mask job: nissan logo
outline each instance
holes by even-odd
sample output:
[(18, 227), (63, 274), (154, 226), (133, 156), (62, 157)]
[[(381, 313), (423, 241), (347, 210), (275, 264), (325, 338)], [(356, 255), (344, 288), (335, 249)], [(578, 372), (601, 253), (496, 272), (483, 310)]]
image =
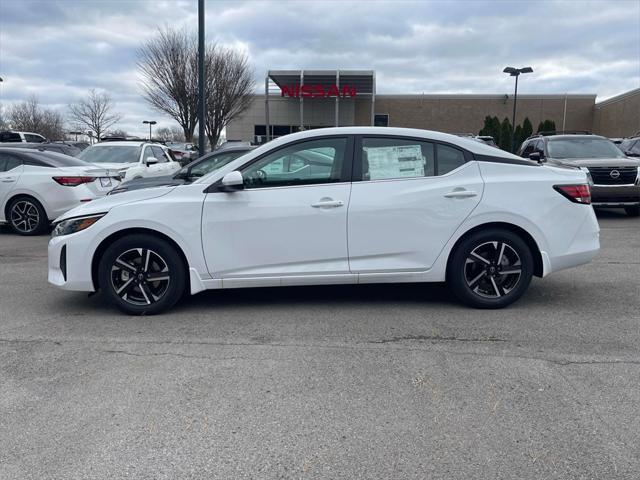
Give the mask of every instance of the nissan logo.
[(610, 173), (610, 177), (613, 179), (618, 179), (620, 176), (620, 172), (617, 170), (612, 170)]

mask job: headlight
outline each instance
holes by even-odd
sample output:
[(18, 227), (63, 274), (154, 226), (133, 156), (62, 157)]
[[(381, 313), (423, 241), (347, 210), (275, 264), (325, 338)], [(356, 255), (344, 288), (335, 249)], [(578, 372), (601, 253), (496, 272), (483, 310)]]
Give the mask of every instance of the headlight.
[(62, 221), (56, 224), (52, 233), (52, 237), (67, 235), (81, 231), (91, 226), (107, 213), (101, 213), (87, 216), (73, 218)]
[(593, 186), (594, 184), (591, 174), (588, 168), (584, 167), (580, 167), (580, 171), (581, 170), (586, 173), (587, 179), (590, 186)]

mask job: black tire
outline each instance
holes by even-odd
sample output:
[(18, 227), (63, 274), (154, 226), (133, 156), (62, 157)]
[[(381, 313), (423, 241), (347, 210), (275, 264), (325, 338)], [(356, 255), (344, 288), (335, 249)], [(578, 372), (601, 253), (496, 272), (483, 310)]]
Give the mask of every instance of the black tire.
[(533, 273), (533, 257), (529, 247), (518, 235), (507, 230), (493, 228), (476, 232), (463, 239), (452, 254), (447, 273), (447, 281), (456, 296), (464, 303), (475, 308), (494, 309), (506, 307), (521, 297), (529, 286)]
[(27, 236), (39, 235), (47, 232), (50, 223), (46, 213), (40, 202), (34, 198), (29, 196), (20, 196), (11, 200), (7, 207), (6, 214), (6, 220), (14, 232), (20, 235)]
[[(133, 315), (151, 315), (160, 313), (169, 309), (182, 297), (187, 285), (185, 265), (180, 255), (173, 246), (164, 240), (147, 234), (134, 234), (119, 239), (109, 246), (100, 259), (98, 273), (99, 286), (109, 301), (126, 313)], [(149, 279), (157, 279), (155, 282)]]
[(628, 206), (624, 208), (625, 211), (627, 215), (632, 217), (636, 217), (640, 216), (640, 205), (636, 205), (634, 206)]

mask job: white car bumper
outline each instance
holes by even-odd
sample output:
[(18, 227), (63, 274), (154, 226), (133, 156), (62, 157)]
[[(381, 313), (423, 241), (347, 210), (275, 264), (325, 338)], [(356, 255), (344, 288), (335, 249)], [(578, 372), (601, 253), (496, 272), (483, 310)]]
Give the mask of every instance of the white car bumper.
[(89, 242), (83, 239), (82, 232), (70, 235), (57, 237), (51, 239), (48, 246), (48, 279), (49, 283), (66, 290), (93, 292), (95, 289), (93, 282), (91, 268), (91, 260), (92, 256), (89, 250)]
[(547, 256), (548, 265), (545, 265), (545, 276), (550, 273), (588, 263), (598, 254), (600, 249), (599, 234), (600, 229), (593, 208), (584, 206), (590, 210), (585, 216), (583, 221), (569, 245), (568, 249), (562, 252), (554, 252), (554, 255), (543, 251), (543, 262)]

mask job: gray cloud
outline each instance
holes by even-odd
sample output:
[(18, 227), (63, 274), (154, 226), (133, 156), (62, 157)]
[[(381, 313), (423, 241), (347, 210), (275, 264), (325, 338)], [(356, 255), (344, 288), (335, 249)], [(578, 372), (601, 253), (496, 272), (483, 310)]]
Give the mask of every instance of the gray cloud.
[[(536, 73), (522, 78), (522, 93), (597, 93), (602, 99), (640, 86), (640, 1), (478, 1), (454, 2), (348, 1), (305, 2), (285, 1), (207, 2), (207, 39), (244, 49), (249, 54), (258, 86), (269, 68), (307, 68), (376, 69), (379, 93), (504, 93), (512, 91), (512, 80), (500, 72), (505, 65), (532, 65)], [(46, 106), (62, 109), (94, 87), (111, 93), (124, 120), (119, 126), (134, 134), (144, 134), (141, 120), (153, 117), (162, 126), (172, 125), (172, 120), (152, 110), (142, 99), (136, 77), (136, 49), (161, 26), (195, 29), (197, 24), (197, 1), (54, 0), (44, 1), (0, 0), (0, 74), (5, 80), (0, 89), (3, 105), (22, 100), (34, 92)]]

